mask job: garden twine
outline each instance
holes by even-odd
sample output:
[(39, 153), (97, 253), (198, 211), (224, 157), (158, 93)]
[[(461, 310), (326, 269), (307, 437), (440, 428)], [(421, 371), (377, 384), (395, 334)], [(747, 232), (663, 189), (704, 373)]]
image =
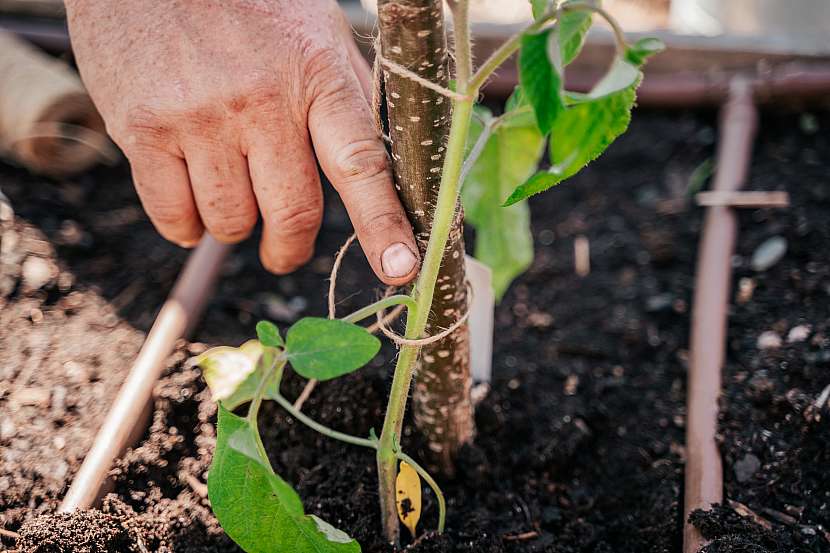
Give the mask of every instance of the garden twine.
[[(390, 330), (387, 325), (390, 318), (382, 309), (377, 314), (377, 322), (369, 330), (379, 329), (384, 335), (399, 346), (410, 346), (421, 347), (438, 341), (451, 334), (466, 322), (469, 316), (469, 309), (450, 326), (438, 334), (417, 339), (408, 339)], [(352, 234), (336, 254), (330, 277), (328, 305), (330, 319), (335, 319), (335, 292), (338, 273), (346, 252), (356, 239), (356, 235)], [(386, 289), (384, 297), (388, 297), (397, 289), (393, 285)], [(398, 306), (390, 313), (396, 316), (402, 311), (403, 306)], [(468, 296), (472, 297), (472, 288), (469, 282), (466, 283)]]
[(66, 64), (43, 53), (11, 34), (0, 32), (0, 154), (26, 167), (34, 172), (55, 176), (71, 175), (87, 169), (103, 158), (113, 160), (118, 155), (104, 133), (104, 125), (77, 74)]
[[(448, 98), (459, 101), (467, 101), (472, 98), (444, 87), (423, 77), (403, 66), (386, 58), (381, 52), (380, 41), (379, 35), (375, 40), (374, 44), (375, 54), (375, 63), (373, 69), (377, 75), (379, 65), (392, 73), (417, 83), (422, 86), (439, 94)], [(373, 90), (373, 101), (378, 106), (380, 102), (379, 97), (379, 86), (376, 86), (377, 94), (377, 101), (375, 102), (375, 94)], [(374, 81), (379, 84), (379, 80), (376, 74)]]

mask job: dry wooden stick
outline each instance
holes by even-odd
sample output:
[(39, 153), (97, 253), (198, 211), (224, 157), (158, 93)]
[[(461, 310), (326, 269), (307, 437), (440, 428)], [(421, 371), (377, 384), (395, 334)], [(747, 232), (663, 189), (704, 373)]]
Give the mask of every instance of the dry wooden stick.
[(1, 536), (16, 540), (19, 540), (21, 536), (17, 533), (12, 531), (1, 528), (0, 529), (0, 536)]

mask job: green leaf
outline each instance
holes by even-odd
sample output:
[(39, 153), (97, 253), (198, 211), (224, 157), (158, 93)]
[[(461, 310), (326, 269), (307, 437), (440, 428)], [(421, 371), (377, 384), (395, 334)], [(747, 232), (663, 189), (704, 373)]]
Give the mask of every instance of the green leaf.
[(308, 379), (329, 380), (351, 372), (363, 366), (376, 355), (380, 348), (380, 341), (360, 326), (342, 321), (311, 317), (306, 317), (297, 322), (288, 330), (286, 338), (286, 356), (296, 372)]
[(551, 168), (546, 172), (537, 173), (513, 191), (504, 205), (508, 206), (541, 192), (572, 176), (597, 157), (628, 127), (636, 97), (636, 90), (643, 77), (638, 65), (618, 57), (614, 61), (609, 71), (588, 94), (566, 93), (569, 105), (557, 118), (551, 130), (550, 143)]
[(650, 37), (646, 37), (639, 40), (633, 45), (628, 48), (625, 56), (627, 61), (639, 67), (645, 62), (647, 58), (665, 50), (665, 44), (659, 39)]
[(208, 478), (208, 491), (212, 509), (225, 532), (247, 553), (289, 552), (294, 553), (360, 553), (360, 546), (356, 541), (313, 515), (305, 515), (300, 498), (290, 485), (274, 473), (268, 461), (259, 453), (258, 436), (246, 419), (236, 416), (220, 404), (216, 447)]
[(535, 34), (525, 34), (522, 38), (522, 42), (519, 60), (520, 83), (525, 95), (533, 108), (539, 130), (545, 135), (549, 132), (557, 117), (565, 108), (563, 97), (563, 85), (561, 71), (561, 60), (555, 58), (551, 59), (548, 54), (556, 55), (560, 48), (547, 48), (553, 32), (549, 29)]
[(550, 46), (557, 45), (560, 51), (559, 55), (563, 67), (571, 63), (578, 55), (582, 48), (586, 35), (592, 24), (592, 16), (590, 12), (584, 11), (561, 11), (554, 30), (557, 41)]
[(551, 172), (541, 171), (536, 173), (528, 179), (510, 195), (503, 205), (507, 208), (519, 202), (523, 201), (530, 196), (544, 191), (560, 183), (564, 179), (559, 176)]
[[(492, 269), (494, 294), (500, 299), (513, 279), (527, 269), (533, 258), (533, 249), (529, 210), (525, 201), (509, 207), (501, 207), (504, 198), (536, 169), (543, 151), (544, 137), (536, 127), (529, 109), (522, 101), (521, 90), (517, 90), (506, 105), (510, 108), (502, 117), (468, 175), (462, 189), (466, 220), (476, 228), (475, 257)], [(474, 121), (468, 143), (475, 141), (484, 128), (478, 121)]]
[(607, 73), (597, 82), (589, 93), (584, 96), (584, 100), (594, 100), (620, 92), (633, 87), (636, 89), (642, 77), (642, 74), (638, 67), (621, 58), (617, 57), (613, 62)]
[(278, 348), (284, 347), (284, 342), (276, 325), (268, 321), (259, 321), (256, 326), (256, 331), (259, 341), (264, 345), (269, 347)]
[(543, 191), (574, 175), (588, 163), (600, 155), (611, 143), (614, 139), (625, 131), (630, 121), (630, 112), (635, 100), (635, 84), (631, 87), (604, 97), (572, 106), (558, 119), (551, 133), (550, 150), (552, 166), (546, 174), (536, 175), (520, 186), (510, 196), (504, 205), (510, 205)]
[(544, 14), (549, 4), (549, 0), (530, 0), (532, 11), (533, 18), (537, 19)]

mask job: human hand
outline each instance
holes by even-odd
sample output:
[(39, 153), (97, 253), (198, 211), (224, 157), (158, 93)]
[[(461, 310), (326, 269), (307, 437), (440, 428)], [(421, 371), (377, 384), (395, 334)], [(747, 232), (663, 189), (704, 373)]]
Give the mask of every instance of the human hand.
[(164, 237), (183, 246), (194, 246), (205, 229), (220, 241), (231, 243), (247, 238), (261, 213), (264, 227), (259, 251), (264, 266), (275, 273), (291, 272), (310, 259), (324, 209), (316, 159), (344, 202), (369, 263), (382, 282), (395, 285), (410, 281), (418, 271), (417, 249), (412, 230), (394, 190), (386, 150), (375, 128), (368, 101), (371, 74), (353, 41), (350, 29), (334, 0), (267, 0), (105, 2), (101, 0), (66, 0), (72, 44), (83, 79), (112, 136), (130, 160), (135, 187), (151, 220)]

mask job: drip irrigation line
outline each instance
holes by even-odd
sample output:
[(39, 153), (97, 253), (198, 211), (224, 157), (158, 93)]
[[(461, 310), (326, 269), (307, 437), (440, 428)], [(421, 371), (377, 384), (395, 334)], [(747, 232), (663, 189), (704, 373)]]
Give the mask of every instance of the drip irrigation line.
[(58, 510), (63, 513), (91, 507), (99, 500), (114, 460), (140, 437), (149, 419), (153, 389), (165, 366), (165, 361), (173, 350), (177, 340), (187, 335), (195, 327), (207, 302), (223, 261), (231, 247), (218, 242), (206, 233), (199, 245), (189, 257), (170, 294), (161, 309), (126, 379), (114, 401), (93, 443)]
[[(714, 205), (707, 208), (699, 249), (692, 315), (687, 395), (686, 452), (684, 508), (684, 553), (695, 553), (706, 543), (699, 531), (688, 522), (690, 513), (697, 509), (707, 509), (723, 500), (722, 462), (716, 441), (718, 406), (726, 344), (727, 316), (732, 270), (731, 260), (737, 238), (737, 218), (733, 208), (725, 205)], [(757, 122), (757, 111), (754, 101), (752, 83), (737, 76), (730, 85), (729, 98), (721, 113), (720, 138), (717, 155), (717, 169), (712, 190), (717, 193), (735, 193), (742, 187), (747, 177)]]

